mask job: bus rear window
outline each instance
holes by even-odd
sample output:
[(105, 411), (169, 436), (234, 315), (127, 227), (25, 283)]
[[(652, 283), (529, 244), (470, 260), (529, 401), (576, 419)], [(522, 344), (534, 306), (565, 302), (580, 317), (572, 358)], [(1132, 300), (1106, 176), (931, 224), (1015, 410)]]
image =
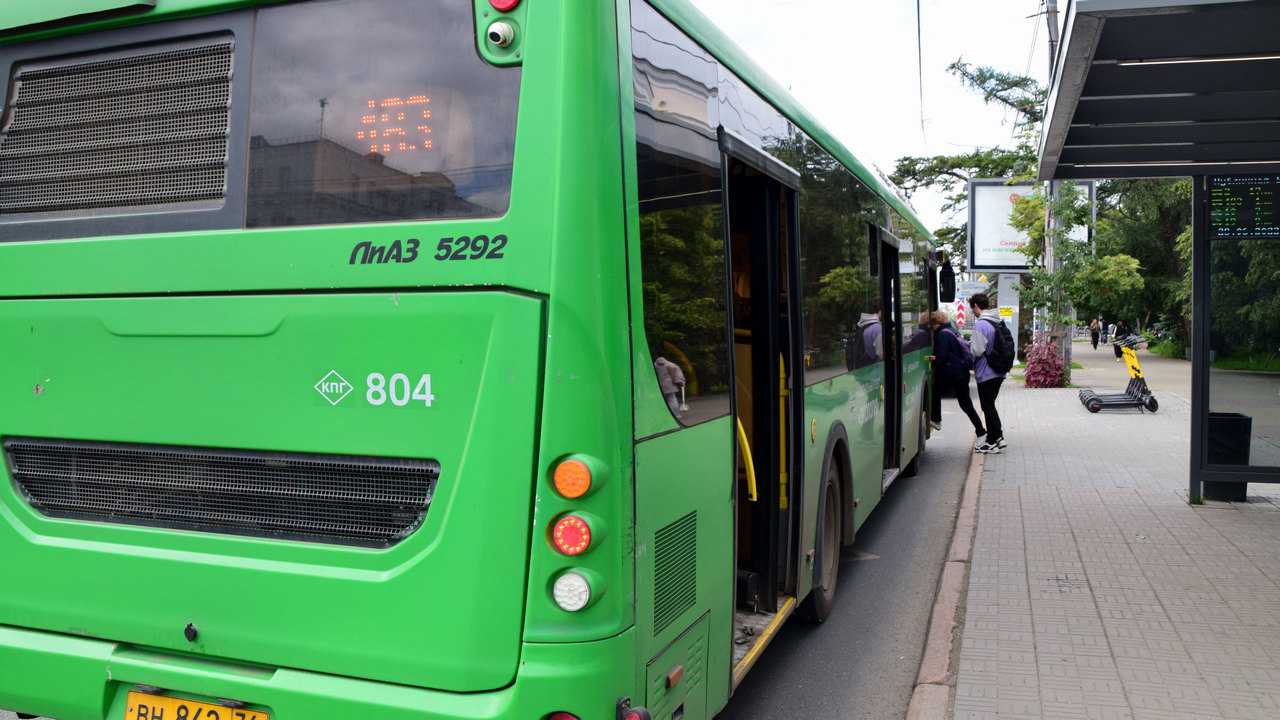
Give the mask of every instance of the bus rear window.
[(251, 105), (246, 226), (260, 227), (461, 217), (492, 217), (504, 214), (509, 204), (520, 70), (492, 66), (477, 54), (472, 4), (432, 0), (321, 0), (261, 9), (255, 30)]

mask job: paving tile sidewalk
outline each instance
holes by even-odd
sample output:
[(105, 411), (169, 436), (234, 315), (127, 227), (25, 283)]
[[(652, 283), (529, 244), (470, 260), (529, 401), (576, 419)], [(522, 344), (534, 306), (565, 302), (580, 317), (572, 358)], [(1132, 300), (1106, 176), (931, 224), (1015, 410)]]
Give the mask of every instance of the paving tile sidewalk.
[(1007, 383), (998, 400), (1010, 447), (1003, 454), (986, 456), (980, 487), (952, 704), (954, 719), (1023, 718), (1073, 719), (1280, 718), (1280, 492), (1267, 485), (1250, 485), (1250, 503), (1187, 504), (1190, 405), (1175, 393), (1156, 391), (1161, 410), (1154, 415), (1128, 410), (1091, 414), (1079, 404), (1075, 390), (1029, 390)]

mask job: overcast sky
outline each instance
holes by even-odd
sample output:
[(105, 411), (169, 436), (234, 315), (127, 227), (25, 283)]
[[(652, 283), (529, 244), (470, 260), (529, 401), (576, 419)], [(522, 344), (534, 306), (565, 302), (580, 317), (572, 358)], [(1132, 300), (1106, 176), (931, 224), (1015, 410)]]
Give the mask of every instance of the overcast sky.
[[(1013, 115), (983, 103), (980, 94), (966, 89), (945, 68), (958, 59), (1047, 82), (1048, 48), (1047, 29), (1040, 0), (919, 0), (923, 63), (917, 63), (917, 0), (690, 0), (803, 105), (863, 162), (890, 173), (899, 157), (957, 153), (1000, 145), (1012, 147)], [(955, 223), (940, 211), (941, 197), (918, 192), (910, 201), (929, 230)], [(923, 79), (923, 108), (921, 101), (921, 66)]]

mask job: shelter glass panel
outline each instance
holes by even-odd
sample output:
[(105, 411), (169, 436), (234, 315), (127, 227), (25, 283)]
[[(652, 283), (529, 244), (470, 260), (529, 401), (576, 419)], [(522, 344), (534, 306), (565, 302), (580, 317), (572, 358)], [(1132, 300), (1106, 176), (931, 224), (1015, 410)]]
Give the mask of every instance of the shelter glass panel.
[(1280, 291), (1280, 236), (1212, 237), (1209, 241), (1210, 265), (1209, 341), (1211, 360), (1209, 375), (1209, 411), (1206, 464), (1211, 465), (1233, 465), (1280, 468)]

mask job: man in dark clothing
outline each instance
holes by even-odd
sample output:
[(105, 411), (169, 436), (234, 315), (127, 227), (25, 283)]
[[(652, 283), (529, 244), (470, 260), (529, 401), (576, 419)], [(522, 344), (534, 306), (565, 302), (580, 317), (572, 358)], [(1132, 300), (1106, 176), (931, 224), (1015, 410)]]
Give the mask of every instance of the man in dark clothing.
[(1122, 348), (1117, 342), (1130, 334), (1127, 327), (1122, 320), (1117, 320), (1112, 340), (1112, 344), (1117, 363), (1122, 360)]
[(976, 453), (998, 454), (1007, 446), (1003, 434), (1002, 424), (995, 403), (1005, 376), (990, 367), (987, 358), (987, 352), (994, 345), (997, 326), (1003, 322), (997, 310), (991, 308), (988, 296), (984, 293), (979, 293), (970, 298), (970, 304), (978, 318), (975, 322), (971, 342), (972, 351), (975, 357), (974, 375), (976, 379), (980, 404), (986, 421), (987, 432), (985, 441), (979, 441), (974, 448)]

